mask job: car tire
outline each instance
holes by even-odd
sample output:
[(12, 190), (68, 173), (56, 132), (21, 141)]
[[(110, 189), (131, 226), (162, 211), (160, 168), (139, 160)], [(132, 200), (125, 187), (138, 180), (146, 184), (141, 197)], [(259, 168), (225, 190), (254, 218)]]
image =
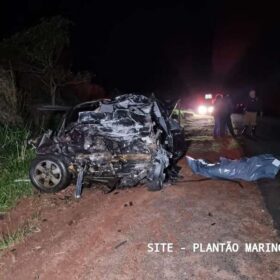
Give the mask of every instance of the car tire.
[(54, 155), (45, 155), (43, 156), (39, 156), (32, 161), (29, 172), (29, 176), (31, 181), (35, 188), (42, 192), (51, 193), (57, 192), (65, 188), (70, 184), (71, 180), (71, 175), (67, 168), (66, 161), (62, 158), (58, 156)]

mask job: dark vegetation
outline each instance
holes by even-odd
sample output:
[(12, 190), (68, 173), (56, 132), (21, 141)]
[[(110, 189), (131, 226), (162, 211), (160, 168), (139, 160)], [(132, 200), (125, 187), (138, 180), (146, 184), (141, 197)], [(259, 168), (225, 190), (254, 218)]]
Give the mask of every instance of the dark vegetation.
[(23, 196), (32, 194), (32, 189), (28, 179), (27, 173), (29, 166), (30, 161), (33, 156), (33, 152), (29, 147), (28, 149), (27, 140), (30, 135), (29, 130), (22, 127), (18, 127), (0, 126), (0, 171), (0, 212), (4, 211), (10, 207), (14, 205), (18, 198)]
[(71, 69), (70, 40), (70, 34), (72, 23), (68, 20), (59, 16), (50, 18), (41, 20), (38, 24), (4, 39), (0, 44), (0, 166), (1, 170), (0, 177), (0, 209), (6, 209), (13, 205), (16, 200), (23, 195), (30, 194), (32, 189), (28, 180), (28, 173), (29, 163), (33, 153), (27, 142), (28, 138), (33, 137), (48, 125), (52, 114), (40, 112), (37, 105), (73, 105), (79, 102), (104, 96), (104, 90), (100, 86), (92, 84), (93, 74), (88, 72), (73, 73)]

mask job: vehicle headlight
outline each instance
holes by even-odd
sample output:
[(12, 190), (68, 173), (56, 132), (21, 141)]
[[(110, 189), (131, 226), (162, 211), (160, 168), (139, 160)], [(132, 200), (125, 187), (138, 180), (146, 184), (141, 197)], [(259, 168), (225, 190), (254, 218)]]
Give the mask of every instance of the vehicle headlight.
[(207, 114), (207, 107), (203, 105), (200, 105), (198, 108), (198, 113), (202, 115), (205, 114)]

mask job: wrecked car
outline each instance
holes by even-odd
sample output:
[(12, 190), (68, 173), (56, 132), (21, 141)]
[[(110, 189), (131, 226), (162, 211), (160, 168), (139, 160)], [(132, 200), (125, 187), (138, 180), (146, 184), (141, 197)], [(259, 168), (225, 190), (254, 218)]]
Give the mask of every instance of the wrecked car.
[(76, 197), (80, 196), (83, 184), (97, 182), (105, 184), (109, 189), (131, 187), (145, 182), (150, 190), (160, 190), (165, 180), (175, 175), (178, 171), (176, 163), (185, 153), (186, 146), (184, 138), (184, 132), (178, 121), (172, 118), (170, 110), (165, 109), (164, 105), (157, 99), (134, 94), (127, 94), (110, 99), (106, 99), (79, 104), (66, 113), (59, 128), (55, 131), (49, 131), (39, 138), (35, 145), (36, 151), (36, 157), (31, 163), (29, 175), (34, 186), (42, 192), (57, 192), (68, 186), (72, 182), (76, 182)]

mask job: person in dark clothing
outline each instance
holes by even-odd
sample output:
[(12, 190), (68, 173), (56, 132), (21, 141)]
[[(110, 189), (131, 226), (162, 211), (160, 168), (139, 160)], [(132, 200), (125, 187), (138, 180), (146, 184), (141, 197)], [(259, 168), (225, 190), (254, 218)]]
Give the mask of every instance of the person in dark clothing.
[(226, 125), (232, 137), (234, 137), (236, 136), (234, 130), (231, 118), (231, 114), (233, 113), (233, 105), (232, 100), (229, 94), (227, 94), (224, 98), (225, 113)]
[(257, 114), (259, 111), (261, 116), (262, 116), (261, 105), (260, 100), (256, 97), (256, 93), (255, 90), (251, 90), (249, 93), (249, 95), (245, 101), (245, 106), (244, 123), (244, 127), (242, 133), (242, 135), (246, 135), (248, 128), (251, 128), (251, 135), (254, 136), (256, 135), (257, 119)]
[(225, 105), (223, 101), (223, 96), (219, 94), (220, 95), (216, 95), (214, 103), (214, 114), (213, 112), (214, 120), (214, 136), (215, 138), (219, 137), (223, 137), (225, 136), (226, 122), (226, 110)]

